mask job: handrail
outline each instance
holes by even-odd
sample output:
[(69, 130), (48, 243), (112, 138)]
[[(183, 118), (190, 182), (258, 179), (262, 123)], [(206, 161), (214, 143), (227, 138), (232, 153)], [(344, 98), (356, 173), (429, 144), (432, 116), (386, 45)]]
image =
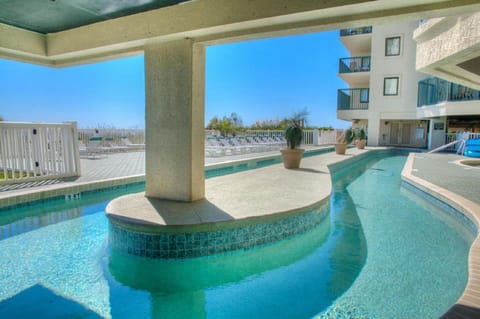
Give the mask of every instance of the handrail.
[(337, 110), (368, 110), (369, 102), (369, 88), (355, 88), (351, 89), (339, 89), (337, 95)]
[(466, 143), (464, 139), (459, 139), (461, 140), (456, 140), (452, 142), (448, 143), (427, 152), (428, 153), (434, 153), (443, 150), (456, 144), (460, 142)]
[(365, 72), (369, 72), (371, 67), (371, 57), (369, 56), (358, 56), (354, 57), (342, 58), (339, 61), (339, 73), (348, 73)]
[(349, 28), (340, 30), (340, 36), (350, 36), (362, 34), (367, 34), (372, 33), (372, 26), (367, 26), (365, 27)]
[(432, 77), (419, 81), (418, 84), (417, 107), (421, 107), (431, 105), (435, 105), (444, 102), (458, 102), (465, 101), (480, 100), (480, 91), (458, 84), (454, 83), (436, 77)]

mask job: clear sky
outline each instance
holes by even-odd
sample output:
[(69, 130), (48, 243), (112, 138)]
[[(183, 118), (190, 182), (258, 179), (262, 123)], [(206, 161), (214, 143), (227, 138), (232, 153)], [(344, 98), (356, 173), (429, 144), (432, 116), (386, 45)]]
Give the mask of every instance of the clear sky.
[[(283, 118), (306, 108), (309, 112), (309, 125), (320, 126), (347, 127), (348, 123), (336, 119), (336, 107), (337, 89), (347, 86), (338, 76), (338, 59), (349, 55), (339, 40), (338, 31), (326, 32), (236, 43), (208, 47), (206, 66), (206, 123), (214, 116), (224, 117), (236, 112), (243, 120), (244, 124), (249, 125), (258, 120)], [(93, 127), (143, 128), (145, 112), (144, 76), (143, 55), (104, 62), (58, 69), (33, 65), (0, 59), (0, 116), (9, 121), (35, 121), (50, 122), (77, 121), (82, 128)]]

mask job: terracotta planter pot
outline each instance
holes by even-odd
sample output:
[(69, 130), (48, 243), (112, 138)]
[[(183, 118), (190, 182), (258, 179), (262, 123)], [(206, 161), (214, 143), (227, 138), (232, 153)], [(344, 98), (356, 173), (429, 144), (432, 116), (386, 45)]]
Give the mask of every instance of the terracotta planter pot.
[(288, 169), (299, 168), (301, 159), (303, 154), (305, 150), (303, 149), (283, 149), (279, 151), (281, 152), (283, 161), (284, 167)]
[(364, 149), (366, 144), (366, 140), (362, 139), (363, 140), (357, 140), (356, 145), (358, 149)]
[(337, 143), (336, 142), (335, 147), (336, 154), (343, 155), (345, 155), (347, 147), (347, 144), (345, 143)]

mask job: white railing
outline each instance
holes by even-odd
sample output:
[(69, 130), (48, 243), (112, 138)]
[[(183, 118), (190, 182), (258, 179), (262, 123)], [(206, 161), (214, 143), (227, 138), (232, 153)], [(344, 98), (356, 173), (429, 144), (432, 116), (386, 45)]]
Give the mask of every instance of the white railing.
[(276, 137), (284, 137), (285, 131), (283, 130), (246, 130), (245, 134), (248, 135), (252, 136), (269, 137), (275, 138)]
[(0, 184), (9, 184), (11, 183), (64, 177), (79, 176), (81, 172), (80, 167), (79, 151), (77, 137), (77, 127), (76, 123), (51, 124), (29, 123), (0, 122)]
[(480, 139), (480, 133), (469, 133), (469, 139)]
[[(440, 147), (442, 151), (448, 151), (453, 152), (458, 151), (460, 144), (456, 143), (452, 143), (458, 140), (466, 138), (467, 139), (480, 139), (480, 133), (476, 133), (470, 132), (468, 133), (446, 133), (445, 141), (445, 145), (444, 145)], [(437, 151), (439, 150), (433, 150), (429, 152)]]
[[(318, 130), (303, 130), (303, 140), (302, 144), (307, 145), (328, 145), (335, 144), (338, 134), (337, 130)], [(278, 137), (284, 137), (284, 130), (247, 130), (245, 134), (255, 136)]]
[(331, 145), (336, 143), (338, 137), (341, 133), (343, 131), (339, 130), (320, 130), (319, 133), (318, 141), (316, 145)]

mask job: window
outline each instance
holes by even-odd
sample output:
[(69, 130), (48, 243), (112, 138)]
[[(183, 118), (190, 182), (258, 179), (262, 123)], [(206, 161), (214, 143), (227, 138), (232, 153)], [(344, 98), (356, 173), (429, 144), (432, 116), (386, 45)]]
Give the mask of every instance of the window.
[(389, 78), (384, 78), (384, 96), (387, 96), (398, 95), (398, 86), (399, 78), (397, 77), (387, 77)]
[(388, 37), (390, 38), (386, 38), (385, 47), (385, 56), (395, 56), (400, 55), (400, 44), (401, 38), (399, 37)]
[(369, 89), (365, 88), (361, 88), (363, 89), (360, 89), (360, 103), (368, 103), (369, 101)]

